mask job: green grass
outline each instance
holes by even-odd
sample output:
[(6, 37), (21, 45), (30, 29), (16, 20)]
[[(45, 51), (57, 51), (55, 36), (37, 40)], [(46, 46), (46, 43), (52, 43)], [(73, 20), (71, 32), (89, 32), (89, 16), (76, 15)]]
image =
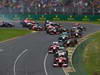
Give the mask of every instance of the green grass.
[(84, 53), (84, 59), (83, 59), (85, 66), (86, 70), (88, 73), (88, 75), (100, 75), (100, 32), (98, 32), (94, 34), (89, 37), (93, 39), (94, 40), (90, 42), (86, 47)]
[(28, 34), (28, 33), (32, 33), (31, 32), (30, 30), (20, 29), (8, 28), (10, 29), (3, 28), (1, 29), (0, 30), (0, 41), (6, 40), (16, 37)]

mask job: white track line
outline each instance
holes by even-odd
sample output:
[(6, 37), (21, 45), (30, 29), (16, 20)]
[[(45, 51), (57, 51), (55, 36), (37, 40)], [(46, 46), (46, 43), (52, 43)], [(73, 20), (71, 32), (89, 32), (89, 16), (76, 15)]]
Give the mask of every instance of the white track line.
[(28, 49), (25, 49), (24, 51), (20, 53), (14, 62), (14, 68), (13, 66), (14, 75), (16, 75), (16, 64), (17, 62), (24, 53), (28, 51)]
[(46, 62), (48, 55), (48, 53), (46, 53), (44, 60), (44, 65), (45, 75), (49, 75), (48, 74), (46, 67)]

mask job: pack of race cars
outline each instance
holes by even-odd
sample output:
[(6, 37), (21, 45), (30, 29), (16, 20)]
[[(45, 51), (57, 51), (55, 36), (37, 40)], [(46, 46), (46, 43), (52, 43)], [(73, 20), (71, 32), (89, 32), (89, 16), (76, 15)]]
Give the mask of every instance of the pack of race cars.
[(53, 42), (53, 44), (49, 46), (48, 51), (49, 54), (54, 54), (53, 65), (55, 67), (68, 67), (69, 62), (68, 55), (68, 50), (65, 49), (69, 47), (75, 47), (73, 46), (77, 45), (78, 41), (78, 38), (81, 38), (83, 36), (83, 32), (86, 31), (86, 28), (83, 26), (79, 24), (75, 25), (70, 29), (67, 29), (62, 26), (63, 25), (56, 24), (52, 23), (54, 24), (50, 23), (48, 23), (45, 25), (47, 34), (58, 35), (59, 33), (58, 41), (57, 42)]
[(31, 30), (40, 31), (44, 31), (45, 29), (45, 27), (37, 22), (34, 21), (30, 19), (25, 18), (27, 19), (21, 21), (20, 24), (21, 24), (23, 28), (27, 28)]
[(66, 51), (66, 48), (61, 45), (57, 42), (53, 42), (53, 44), (49, 46), (48, 51), (49, 54), (54, 54), (53, 65), (55, 67), (68, 67), (68, 51)]
[(53, 42), (53, 44), (49, 46), (48, 51), (49, 54), (54, 54), (53, 65), (55, 67), (68, 67), (69, 62), (68, 55), (68, 50), (65, 49), (69, 47), (74, 47), (78, 42), (78, 38), (81, 38), (83, 36), (83, 32), (86, 31), (86, 27), (83, 26), (78, 23), (77, 23), (70, 29), (65, 28), (63, 25), (48, 21), (48, 20), (43, 24), (45, 25), (40, 25), (40, 24), (30, 20), (26, 19), (22, 22), (23, 27), (27, 27), (29, 29), (39, 31), (45, 31), (47, 34), (52, 35), (59, 35), (58, 40), (57, 42)]
[[(57, 39), (58, 41), (57, 42), (53, 42), (53, 44), (49, 46), (48, 51), (49, 54), (54, 54), (53, 65), (55, 67), (68, 67), (69, 62), (68, 55), (68, 50), (65, 49), (69, 47), (75, 47), (73, 46), (77, 45), (78, 41), (78, 38), (81, 38), (83, 36), (83, 32), (86, 31), (86, 27), (83, 26), (78, 23), (77, 23), (70, 28), (72, 29), (68, 29), (63, 26), (63, 25), (48, 21), (48, 20), (42, 25), (37, 22), (34, 21), (30, 19), (26, 19), (20, 22), (22, 26), (22, 27), (27, 28), (31, 30), (40, 31), (45, 31), (47, 34), (52, 35), (59, 35), (58, 39)], [(4, 22), (3, 23), (0, 27), (14, 27), (14, 26), (8, 23)]]
[(24, 20), (23, 20), (20, 22), (22, 26), (22, 27), (27, 28), (31, 30), (40, 31), (46, 31), (48, 34), (55, 35), (59, 34), (65, 31), (65, 32), (68, 31), (68, 30), (63, 27), (63, 25), (58, 24), (48, 21), (47, 21), (43, 24), (41, 26), (41, 24), (30, 19), (26, 19)]

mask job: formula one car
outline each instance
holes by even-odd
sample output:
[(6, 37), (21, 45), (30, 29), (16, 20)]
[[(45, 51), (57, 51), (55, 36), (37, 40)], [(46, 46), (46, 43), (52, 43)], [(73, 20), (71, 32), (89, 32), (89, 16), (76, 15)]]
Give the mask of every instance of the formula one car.
[(50, 28), (46, 30), (47, 34), (56, 35), (60, 34), (60, 33), (57, 28), (53, 27), (51, 28)]
[(56, 23), (52, 23), (51, 25), (57, 28), (63, 28), (65, 27), (61, 25)]
[(0, 27), (14, 27), (14, 25), (10, 23), (6, 22), (2, 22), (2, 25), (1, 23)]
[(70, 37), (70, 33), (68, 32), (63, 32), (59, 37), (59, 39), (58, 37), (59, 42), (64, 42), (64, 41), (69, 39)]
[(68, 67), (68, 51), (60, 50), (58, 51), (54, 54), (54, 58), (53, 65), (55, 67)]
[(38, 23), (37, 23), (35, 24), (29, 28), (29, 29), (37, 31), (44, 31), (46, 29)]
[(76, 38), (71, 38), (63, 42), (63, 46), (66, 47), (73, 47), (78, 43)]
[(82, 32), (73, 32), (72, 35), (72, 37), (81, 38), (82, 36)]
[(78, 26), (80, 27), (76, 27), (82, 31), (86, 31), (86, 27), (82, 26)]
[(53, 42), (53, 45), (49, 46), (48, 51), (49, 53), (53, 53), (58, 52), (56, 51), (60, 48), (60, 44), (57, 42)]
[(63, 29), (65, 27), (61, 25), (53, 22), (51, 22), (47, 20), (44, 25), (45, 29), (47, 29), (51, 27), (53, 27)]
[(73, 27), (71, 30), (71, 36), (73, 37), (77, 37), (78, 38), (82, 37), (82, 31), (76, 27)]
[(46, 28), (47, 30), (49, 25), (50, 27), (53, 22), (50, 22), (49, 20), (47, 20), (44, 25), (46, 31)]
[(79, 31), (86, 31), (86, 27), (82, 26), (80, 23), (76, 23), (75, 25), (74, 23), (74, 27), (78, 27), (76, 28), (81, 30)]
[(30, 27), (31, 28), (35, 23), (36, 22), (30, 19), (26, 19), (21, 22), (21, 23), (23, 27), (28, 28)]
[(66, 32), (70, 32), (69, 29), (62, 27), (63, 28), (59, 28), (60, 33)]
[(49, 26), (46, 26), (46, 30), (50, 29), (55, 28), (55, 27), (51, 25), (47, 25)]

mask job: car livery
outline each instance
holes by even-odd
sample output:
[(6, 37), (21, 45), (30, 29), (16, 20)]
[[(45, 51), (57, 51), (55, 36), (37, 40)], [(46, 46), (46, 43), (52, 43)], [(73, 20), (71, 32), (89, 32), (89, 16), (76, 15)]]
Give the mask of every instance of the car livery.
[(63, 43), (64, 48), (65, 47), (73, 47), (78, 43), (76, 38), (71, 38), (67, 40)]
[(31, 26), (35, 25), (35, 21), (34, 21), (30, 19), (26, 19), (21, 22), (22, 26), (22, 27), (26, 27), (27, 28)]
[(66, 51), (60, 50), (54, 54), (54, 59), (53, 66), (56, 67), (68, 67), (68, 52)]
[(58, 51), (60, 47), (60, 44), (57, 42), (53, 42), (53, 45), (50, 45), (48, 49), (49, 54), (50, 53), (54, 53)]

